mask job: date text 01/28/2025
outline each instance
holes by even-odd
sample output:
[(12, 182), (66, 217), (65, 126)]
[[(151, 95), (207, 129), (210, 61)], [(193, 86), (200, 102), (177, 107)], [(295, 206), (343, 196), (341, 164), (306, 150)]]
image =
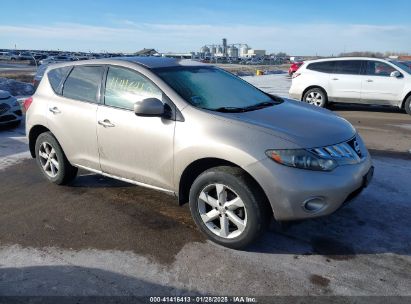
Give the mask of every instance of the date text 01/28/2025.
[(235, 296), (231, 297), (219, 296), (194, 296), (196, 297), (188, 296), (174, 296), (170, 297), (150, 297), (150, 303), (257, 303), (257, 299), (255, 297)]

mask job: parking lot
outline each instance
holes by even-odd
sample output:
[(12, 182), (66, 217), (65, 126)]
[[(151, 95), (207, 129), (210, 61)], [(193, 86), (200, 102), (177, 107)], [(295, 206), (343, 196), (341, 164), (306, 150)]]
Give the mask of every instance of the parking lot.
[[(410, 191), (411, 187), (411, 121), (410, 116), (392, 108), (351, 106), (332, 106), (333, 110), (353, 123), (364, 139), (372, 154), (376, 171), (372, 184), (351, 203), (329, 217), (301, 222), (283, 227), (273, 222), (268, 231), (256, 244), (244, 251), (230, 250), (207, 241), (196, 229), (187, 205), (179, 207), (174, 197), (82, 171), (72, 185), (61, 187), (48, 183), (41, 175), (34, 161), (29, 158), (23, 126), (16, 130), (4, 129), (0, 130), (0, 268), (0, 295), (7, 295), (178, 295), (192, 295), (197, 294), (262, 296), (275, 295), (343, 295), (348, 296), (411, 295), (411, 235), (409, 215), (411, 211)], [(286, 97), (291, 79), (281, 74), (244, 78), (264, 90)]]

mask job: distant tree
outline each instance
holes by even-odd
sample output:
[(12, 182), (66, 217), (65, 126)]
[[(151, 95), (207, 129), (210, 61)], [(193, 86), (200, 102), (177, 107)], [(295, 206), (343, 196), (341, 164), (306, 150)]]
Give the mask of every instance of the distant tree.
[(288, 57), (288, 55), (284, 52), (278, 52), (278, 53), (274, 55), (277, 57)]
[(385, 55), (379, 52), (361, 51), (356, 51), (352, 52), (340, 53), (340, 56), (343, 57), (368, 57), (383, 58), (384, 56)]

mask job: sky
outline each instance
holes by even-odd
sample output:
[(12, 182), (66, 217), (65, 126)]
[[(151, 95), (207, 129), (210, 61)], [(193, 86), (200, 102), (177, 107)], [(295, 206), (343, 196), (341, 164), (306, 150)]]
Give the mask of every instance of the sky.
[(178, 52), (199, 51), (203, 45), (220, 43), (222, 38), (227, 38), (229, 43), (246, 43), (254, 49), (265, 49), (270, 53), (285, 52), (291, 55), (337, 55), (342, 52), (360, 51), (401, 52), (411, 53), (411, 0), (293, 0), (265, 0), (207, 0), (74, 0), (64, 1), (36, 0), (20, 0), (1, 3), (0, 34), (0, 48), (35, 49), (104, 52), (134, 52), (143, 48), (154, 48), (160, 52)]

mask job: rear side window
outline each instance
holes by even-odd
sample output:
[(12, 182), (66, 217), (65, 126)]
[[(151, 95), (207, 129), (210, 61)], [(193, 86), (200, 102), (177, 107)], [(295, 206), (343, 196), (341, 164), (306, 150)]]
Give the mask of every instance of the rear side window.
[[(58, 68), (50, 70), (47, 75), (51, 86), (55, 93), (60, 94), (60, 85), (63, 80), (71, 68), (72, 67), (68, 66), (66, 67)], [(47, 67), (46, 65), (41, 65), (38, 69), (36, 76), (37, 77), (41, 78), (44, 71)]]
[(334, 65), (334, 73), (338, 74), (342, 74), (359, 75), (361, 70), (362, 62), (361, 60), (343, 60), (339, 61), (336, 61)]
[(99, 99), (97, 99), (103, 72), (104, 68), (101, 66), (75, 66), (65, 82), (63, 88), (63, 96), (69, 98), (88, 102), (97, 103)]
[(320, 72), (328, 73), (332, 73), (333, 71), (335, 61), (325, 61), (321, 62), (318, 62), (312, 63), (307, 66), (307, 69)]

